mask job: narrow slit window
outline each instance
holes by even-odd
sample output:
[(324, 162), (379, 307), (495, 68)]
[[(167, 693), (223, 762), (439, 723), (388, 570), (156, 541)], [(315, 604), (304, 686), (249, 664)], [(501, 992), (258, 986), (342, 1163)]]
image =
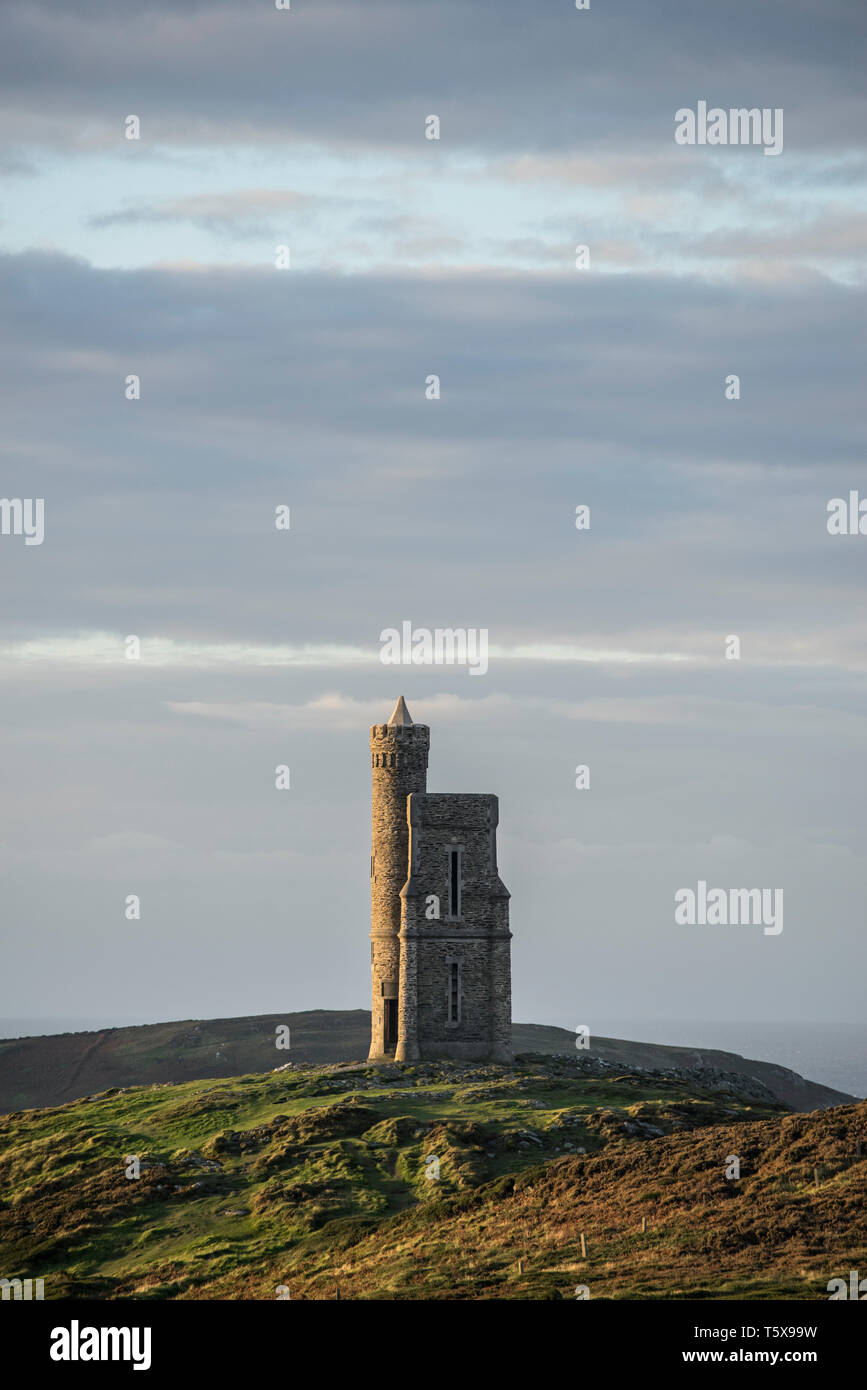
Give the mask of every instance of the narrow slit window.
[(450, 849), (449, 854), (449, 916), (456, 919), (461, 917), (460, 849)]
[(455, 1023), (459, 1022), (459, 995), (460, 991), (459, 974), (459, 967), (458, 963), (452, 963), (450, 967), (449, 1021)]
[(395, 1049), (398, 1039), (398, 1002), (396, 998), (389, 998), (384, 1000), (384, 1051), (391, 1052)]

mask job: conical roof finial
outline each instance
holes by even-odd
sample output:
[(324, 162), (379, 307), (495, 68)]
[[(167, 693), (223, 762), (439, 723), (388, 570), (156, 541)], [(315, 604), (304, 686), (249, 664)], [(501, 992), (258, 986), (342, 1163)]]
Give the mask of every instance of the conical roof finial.
[(401, 695), (398, 700), (394, 710), (388, 722), (388, 727), (397, 726), (413, 726), (413, 721), (410, 715), (403, 696)]

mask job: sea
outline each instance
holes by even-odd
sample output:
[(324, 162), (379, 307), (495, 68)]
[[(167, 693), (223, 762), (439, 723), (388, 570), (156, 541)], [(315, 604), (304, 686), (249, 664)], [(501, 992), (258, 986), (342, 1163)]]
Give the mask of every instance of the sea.
[(677, 1046), (720, 1049), (751, 1059), (776, 1063), (797, 1072), (809, 1080), (821, 1083), (860, 1098), (867, 1096), (867, 1024), (851, 1022), (729, 1022), (702, 1020), (605, 1019), (597, 1024), (598, 1035)]

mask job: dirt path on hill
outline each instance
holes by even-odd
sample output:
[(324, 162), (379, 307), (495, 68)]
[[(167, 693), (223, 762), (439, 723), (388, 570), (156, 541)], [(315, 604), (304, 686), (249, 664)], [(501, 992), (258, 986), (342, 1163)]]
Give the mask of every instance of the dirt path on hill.
[(64, 1094), (74, 1088), (83, 1070), (99, 1047), (105, 1042), (107, 1034), (103, 1031), (97, 1034), (94, 1040), (85, 1048), (71, 1074), (68, 1081), (62, 1089)]

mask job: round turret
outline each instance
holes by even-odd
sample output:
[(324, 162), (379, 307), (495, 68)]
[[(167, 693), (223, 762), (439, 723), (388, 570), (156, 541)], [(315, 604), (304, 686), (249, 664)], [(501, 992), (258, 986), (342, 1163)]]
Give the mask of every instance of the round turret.
[(372, 783), (371, 926), (372, 994), (372, 1038), (370, 1056), (393, 1055), (397, 1042), (397, 1005), (400, 953), (401, 891), (407, 879), (409, 840), (406, 799), (413, 792), (425, 792), (430, 738), (429, 726), (414, 724), (402, 695), (388, 723), (371, 726), (370, 735)]

